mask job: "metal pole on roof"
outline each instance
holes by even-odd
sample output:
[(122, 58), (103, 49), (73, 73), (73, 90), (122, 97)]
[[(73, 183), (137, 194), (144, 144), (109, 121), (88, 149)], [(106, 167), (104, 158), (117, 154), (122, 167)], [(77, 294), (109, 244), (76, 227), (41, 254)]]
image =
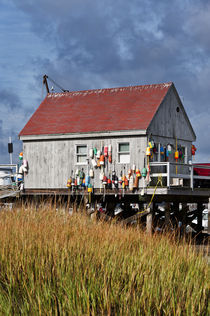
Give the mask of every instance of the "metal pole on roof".
[(10, 163), (12, 166), (12, 160), (13, 146), (11, 137), (9, 137), (8, 150), (10, 157)]
[(50, 93), (48, 83), (47, 81), (48, 77), (46, 74), (43, 76), (43, 85), (45, 85), (47, 92), (48, 93)]
[(69, 90), (66, 90), (64, 89), (57, 83), (51, 78), (45, 74), (43, 77), (43, 84), (45, 85), (47, 92), (47, 93), (51, 93), (50, 92), (47, 80), (48, 79), (55, 85), (63, 92), (69, 92)]

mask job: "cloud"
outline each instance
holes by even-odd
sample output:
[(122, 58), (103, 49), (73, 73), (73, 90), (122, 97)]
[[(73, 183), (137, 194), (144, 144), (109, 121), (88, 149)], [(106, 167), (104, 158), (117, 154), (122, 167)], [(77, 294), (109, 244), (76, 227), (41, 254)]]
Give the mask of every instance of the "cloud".
[[(31, 32), (41, 39), (45, 41), (46, 51), (32, 59), (34, 70), (33, 74), (37, 86), (41, 86), (41, 77), (45, 72), (66, 89), (75, 90), (127, 85), (173, 81), (182, 99), (187, 112), (194, 125), (198, 144), (204, 157), (210, 150), (205, 148), (201, 130), (202, 122), (205, 122), (205, 131), (210, 133), (206, 118), (209, 114), (210, 39), (208, 33), (210, 26), (210, 2), (202, 0), (174, 0), (173, 5), (168, 1), (145, 0), (141, 1), (135, 0), (128, 1), (112, 0), (103, 1), (93, 0), (62, 0), (58, 1), (42, 0), (19, 0), (18, 2), (13, 0), (18, 9), (29, 17)], [(195, 121), (199, 116), (199, 124)]]
[(14, 144), (14, 156), (18, 157), (17, 154), (20, 150), (22, 145), (18, 139), (18, 134), (22, 124), (25, 115), (25, 111), (18, 96), (14, 93), (10, 91), (4, 90), (0, 90), (0, 118), (1, 116), (0, 123), (0, 149), (1, 163), (9, 163), (8, 147), (7, 146), (9, 137), (11, 137)]

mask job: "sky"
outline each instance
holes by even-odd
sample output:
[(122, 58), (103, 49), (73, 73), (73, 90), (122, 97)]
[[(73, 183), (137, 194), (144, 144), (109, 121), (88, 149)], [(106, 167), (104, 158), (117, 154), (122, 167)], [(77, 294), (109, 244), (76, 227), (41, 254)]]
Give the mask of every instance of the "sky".
[[(210, 34), (210, 0), (176, 0), (172, 2), (167, 0), (71, 0), (0, 0), (0, 164), (9, 162), (9, 157), (7, 145), (10, 136), (14, 147), (13, 160), (15, 164), (18, 160), (18, 155), (22, 147), (22, 143), (18, 138), (19, 133), (46, 95), (46, 91), (42, 84), (42, 75), (47, 74), (66, 90), (77, 90), (114, 87), (169, 82), (173, 81), (197, 136), (195, 144), (197, 148), (195, 162), (210, 162)], [(49, 82), (50, 88), (55, 85)]]

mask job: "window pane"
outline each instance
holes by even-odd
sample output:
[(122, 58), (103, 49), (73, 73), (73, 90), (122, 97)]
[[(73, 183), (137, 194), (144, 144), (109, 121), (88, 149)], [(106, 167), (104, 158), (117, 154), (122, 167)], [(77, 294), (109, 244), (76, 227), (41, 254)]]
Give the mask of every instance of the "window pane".
[(85, 163), (88, 161), (86, 159), (88, 158), (85, 156), (79, 156), (78, 154), (77, 158), (77, 162), (80, 163)]
[(122, 143), (120, 144), (119, 145), (119, 152), (129, 152), (129, 143)]
[(119, 163), (130, 163), (130, 154), (119, 154)]
[(85, 145), (81, 145), (83, 146), (77, 146), (77, 154), (86, 154), (87, 152), (87, 146)]

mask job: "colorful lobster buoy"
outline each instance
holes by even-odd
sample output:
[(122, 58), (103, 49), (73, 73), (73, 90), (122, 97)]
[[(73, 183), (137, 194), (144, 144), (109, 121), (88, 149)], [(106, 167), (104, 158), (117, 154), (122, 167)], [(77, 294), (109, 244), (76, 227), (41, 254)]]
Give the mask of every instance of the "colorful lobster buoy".
[(101, 155), (100, 158), (100, 165), (103, 166), (104, 166), (105, 162), (105, 158), (104, 155)]
[(118, 180), (118, 182), (121, 186), (122, 184), (122, 176), (120, 176)]
[(179, 151), (175, 151), (175, 159), (178, 160), (179, 158)]
[(94, 152), (95, 157), (97, 154), (97, 148), (95, 146), (93, 150)]
[(92, 184), (89, 183), (88, 186), (88, 193), (92, 193), (93, 189)]
[(20, 152), (19, 156), (19, 160), (22, 160), (23, 158), (23, 152)]
[(90, 176), (88, 175), (86, 175), (85, 180), (85, 186), (88, 187), (88, 185), (90, 182)]
[(99, 151), (98, 149), (97, 152), (96, 156), (99, 160), (100, 159), (101, 153), (100, 149)]
[(93, 167), (96, 168), (97, 167), (97, 163), (94, 158), (93, 160), (92, 158), (91, 162)]
[(194, 156), (197, 149), (194, 144), (193, 146), (192, 144), (191, 152), (193, 156)]
[(132, 175), (131, 174), (129, 181), (129, 190), (131, 190), (132, 192), (133, 188), (134, 180)]
[(104, 149), (104, 156), (107, 157), (108, 157), (108, 146), (105, 146)]
[(70, 188), (71, 188), (72, 180), (70, 177), (67, 181), (67, 187)]
[(124, 180), (125, 186), (126, 188), (129, 184), (129, 182), (126, 176), (125, 178), (125, 182)]
[(138, 188), (139, 181), (139, 177), (137, 176), (136, 175), (134, 183), (133, 188)]
[(89, 157), (92, 159), (94, 156), (94, 150), (91, 148), (90, 147), (89, 153)]
[(151, 156), (151, 152), (150, 147), (147, 147), (146, 150), (146, 156)]
[(163, 155), (164, 155), (164, 147), (162, 145), (160, 148), (160, 154)]
[(145, 179), (147, 174), (147, 169), (144, 167), (141, 172), (142, 175)]
[(112, 182), (110, 178), (107, 180), (108, 189), (112, 189)]
[(169, 144), (168, 143), (167, 148), (168, 154), (171, 154), (172, 150), (172, 146)]
[(137, 178), (141, 177), (141, 174), (139, 169), (137, 167), (136, 172), (136, 176)]
[(102, 182), (103, 180), (103, 185), (107, 185), (107, 181), (108, 181), (107, 177), (104, 175), (103, 179)]
[(112, 163), (112, 147), (110, 144), (108, 147), (108, 159), (109, 163)]
[(91, 168), (89, 172), (89, 175), (92, 179), (94, 176), (94, 170)]
[(148, 144), (151, 149), (155, 148), (154, 147), (154, 141), (152, 139)]
[(130, 168), (128, 171), (128, 178), (130, 178), (132, 174), (132, 170)]
[(81, 184), (81, 180), (79, 176), (77, 176), (77, 186), (80, 186)]

